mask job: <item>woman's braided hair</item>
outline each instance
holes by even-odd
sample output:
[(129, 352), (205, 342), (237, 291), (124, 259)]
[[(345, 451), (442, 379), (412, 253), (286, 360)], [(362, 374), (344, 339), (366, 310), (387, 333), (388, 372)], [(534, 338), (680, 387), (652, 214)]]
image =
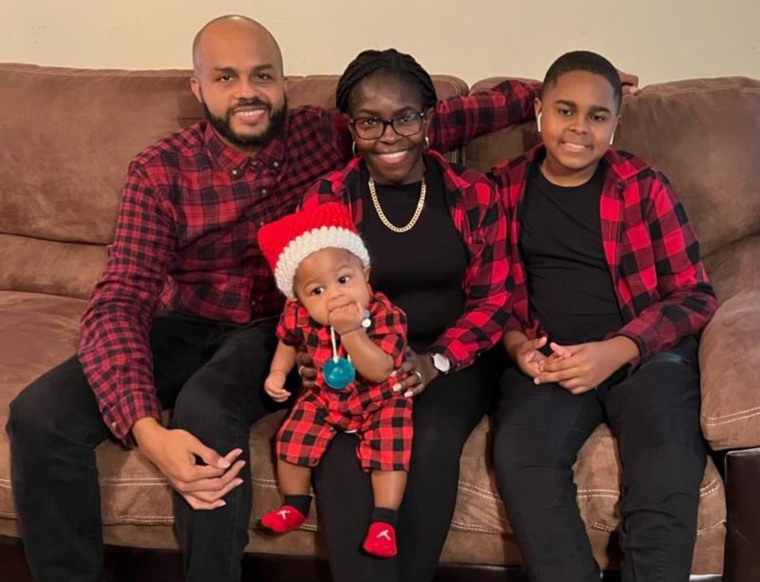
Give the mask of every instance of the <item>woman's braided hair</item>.
[(437, 100), (434, 84), (430, 76), (412, 56), (400, 52), (394, 49), (380, 50), (366, 50), (360, 53), (348, 66), (339, 80), (336, 89), (336, 106), (341, 113), (348, 113), (350, 93), (357, 84), (366, 77), (378, 71), (384, 71), (407, 79), (414, 83), (420, 90), (424, 110), (432, 107)]

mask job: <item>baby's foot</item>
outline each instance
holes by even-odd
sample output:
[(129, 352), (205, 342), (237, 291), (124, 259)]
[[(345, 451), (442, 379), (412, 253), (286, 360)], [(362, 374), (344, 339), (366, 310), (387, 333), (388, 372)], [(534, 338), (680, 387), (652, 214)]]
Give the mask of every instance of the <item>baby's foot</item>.
[(263, 515), (260, 522), (263, 526), (277, 533), (284, 533), (292, 530), (304, 523), (307, 517), (297, 509), (291, 505), (285, 504), (278, 508), (270, 511)]
[(385, 522), (379, 521), (375, 521), (370, 524), (365, 538), (363, 544), (363, 549), (368, 553), (378, 557), (385, 558), (391, 557), (397, 555), (396, 537), (395, 528), (391, 525)]

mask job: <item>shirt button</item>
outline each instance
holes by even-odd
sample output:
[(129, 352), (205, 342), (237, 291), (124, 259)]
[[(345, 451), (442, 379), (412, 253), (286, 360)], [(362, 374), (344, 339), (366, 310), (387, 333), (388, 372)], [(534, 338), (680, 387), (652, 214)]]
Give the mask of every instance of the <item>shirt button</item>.
[(267, 194), (267, 188), (263, 187), (265, 188), (261, 188), (261, 193), (265, 195)]
[(257, 302), (255, 301), (257, 300), (251, 300), (251, 305), (254, 306), (255, 306)]
[(238, 176), (239, 172), (237, 169), (234, 169), (230, 172), (231, 176), (235, 177)]
[(279, 166), (279, 162), (275, 161), (274, 163), (273, 161), (273, 166), (274, 168), (278, 168)]
[(111, 422), (111, 427), (114, 429), (118, 428), (117, 427), (117, 423), (118, 422), (115, 421)]

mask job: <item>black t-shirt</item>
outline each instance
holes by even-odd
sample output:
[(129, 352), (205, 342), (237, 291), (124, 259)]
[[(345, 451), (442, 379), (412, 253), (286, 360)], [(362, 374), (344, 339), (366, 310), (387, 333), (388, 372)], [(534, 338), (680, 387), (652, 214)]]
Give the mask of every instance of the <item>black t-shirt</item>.
[[(427, 190), (425, 205), (414, 227), (402, 234), (393, 232), (383, 225), (376, 213), (369, 193), (366, 170), (362, 174), (364, 217), (359, 229), (369, 250), (371, 261), (370, 282), (374, 288), (386, 294), (393, 303), (407, 313), (409, 343), (416, 350), (423, 351), (438, 338), (441, 333), (458, 319), (463, 312), (464, 298), (461, 283), (468, 264), (468, 253), (461, 236), (454, 226), (445, 196), (443, 178), (437, 165), (426, 160), (425, 177)], [(406, 225), (413, 215), (419, 200), (421, 182), (405, 185), (375, 185), (382, 212), (392, 224), (399, 227)]]
[(588, 183), (574, 187), (564, 187), (553, 184), (544, 177), (537, 163), (531, 165), (519, 218), (521, 222), (519, 242), (520, 253), (526, 270), (529, 302), (531, 315), (539, 320), (549, 335), (549, 340), (561, 343), (578, 343), (600, 340), (609, 332), (621, 329), (623, 322), (602, 245), (599, 207), (604, 178), (604, 172), (601, 163)]

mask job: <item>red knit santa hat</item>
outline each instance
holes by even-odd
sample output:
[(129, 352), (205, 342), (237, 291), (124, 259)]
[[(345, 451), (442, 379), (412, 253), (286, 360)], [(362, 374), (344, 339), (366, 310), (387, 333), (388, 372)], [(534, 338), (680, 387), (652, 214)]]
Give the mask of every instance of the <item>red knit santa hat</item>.
[(293, 213), (260, 228), (257, 235), (260, 248), (268, 261), (273, 272), (277, 286), (288, 298), (294, 298), (293, 283), (296, 270), (302, 261), (311, 254), (325, 248), (340, 248), (348, 250), (360, 259), (364, 267), (368, 267), (370, 263), (368, 252), (356, 229), (348, 209), (341, 203), (328, 203), (311, 210)]

